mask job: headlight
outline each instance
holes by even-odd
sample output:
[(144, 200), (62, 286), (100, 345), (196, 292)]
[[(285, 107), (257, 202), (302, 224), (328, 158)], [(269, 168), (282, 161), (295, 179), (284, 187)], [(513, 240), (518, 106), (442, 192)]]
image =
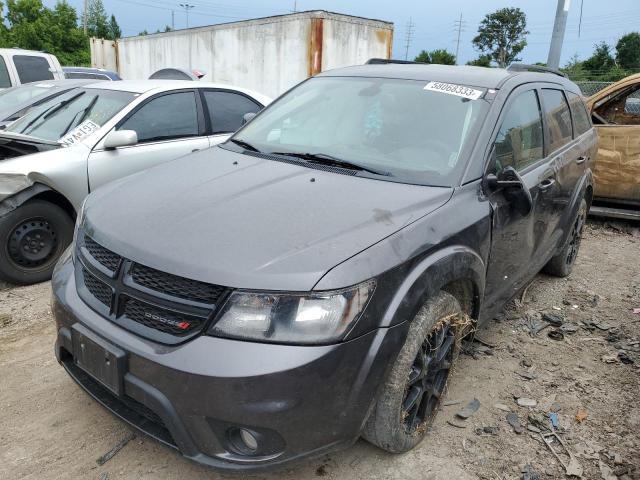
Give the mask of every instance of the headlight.
[(279, 343), (316, 344), (330, 343), (341, 340), (355, 323), (364, 309), (375, 287), (375, 282), (369, 281), (357, 286), (337, 291), (300, 294), (288, 294), (241, 292), (234, 292), (226, 302), (216, 323), (210, 328), (209, 333), (216, 336)]
[(78, 232), (81, 227), (84, 220), (85, 205), (87, 200), (86, 196), (78, 212), (75, 225), (72, 243), (72, 251), (75, 250), (76, 244), (77, 242)]

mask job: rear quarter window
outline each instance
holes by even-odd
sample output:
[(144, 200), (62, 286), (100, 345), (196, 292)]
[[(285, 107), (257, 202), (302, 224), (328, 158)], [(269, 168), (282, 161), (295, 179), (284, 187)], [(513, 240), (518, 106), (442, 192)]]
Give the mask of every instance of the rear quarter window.
[(11, 82), (4, 58), (4, 57), (0, 56), (0, 88), (6, 88), (11, 87)]
[(21, 83), (26, 83), (44, 80), (49, 80), (54, 79), (54, 76), (50, 69), (50, 66), (48, 62), (45, 58), (37, 56), (23, 55), (13, 55), (13, 61), (15, 66)]
[(562, 91), (554, 89), (543, 89), (542, 92), (545, 114), (549, 131), (550, 141), (550, 153), (561, 148), (572, 140), (572, 127), (570, 110)]
[(579, 95), (570, 92), (566, 92), (569, 100), (569, 103), (574, 123), (576, 137), (588, 131), (592, 126), (591, 122), (584, 103)]

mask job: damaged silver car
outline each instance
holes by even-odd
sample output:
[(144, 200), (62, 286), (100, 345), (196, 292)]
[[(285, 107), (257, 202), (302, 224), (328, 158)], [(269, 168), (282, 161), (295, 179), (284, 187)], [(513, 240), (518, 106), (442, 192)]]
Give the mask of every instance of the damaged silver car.
[(86, 195), (105, 183), (220, 143), (241, 126), (246, 114), (257, 112), (270, 102), (269, 98), (248, 90), (203, 82), (145, 81), (100, 82), (69, 91), (39, 106), (8, 126), (0, 135), (0, 278), (14, 283), (29, 284), (49, 279), (57, 260), (72, 240), (74, 221)]

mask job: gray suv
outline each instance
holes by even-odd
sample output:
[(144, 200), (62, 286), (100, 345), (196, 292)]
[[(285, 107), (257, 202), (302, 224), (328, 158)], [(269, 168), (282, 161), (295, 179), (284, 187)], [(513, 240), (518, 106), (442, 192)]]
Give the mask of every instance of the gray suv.
[(384, 64), (353, 67), (327, 72), (302, 83), (272, 104), (223, 144), (105, 186), (89, 196), (78, 218), (74, 244), (59, 262), (53, 276), (53, 308), (57, 328), (56, 357), (72, 378), (100, 403), (127, 422), (197, 462), (227, 470), (249, 470), (277, 466), (351, 445), (360, 436), (390, 452), (406, 452), (422, 440), (442, 400), (451, 367), (464, 337), (492, 317), (541, 269), (563, 277), (570, 273), (578, 252), (583, 225), (592, 197), (592, 164), (597, 140), (576, 85), (560, 75), (515, 69)]

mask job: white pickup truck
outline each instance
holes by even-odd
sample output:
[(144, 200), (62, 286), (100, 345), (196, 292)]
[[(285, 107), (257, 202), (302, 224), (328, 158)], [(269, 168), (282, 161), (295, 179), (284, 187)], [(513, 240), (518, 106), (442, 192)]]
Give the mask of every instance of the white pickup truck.
[(61, 80), (65, 78), (64, 74), (58, 60), (54, 55), (43, 52), (19, 49), (20, 48), (0, 48), (0, 89), (7, 88), (25, 83), (47, 80)]

